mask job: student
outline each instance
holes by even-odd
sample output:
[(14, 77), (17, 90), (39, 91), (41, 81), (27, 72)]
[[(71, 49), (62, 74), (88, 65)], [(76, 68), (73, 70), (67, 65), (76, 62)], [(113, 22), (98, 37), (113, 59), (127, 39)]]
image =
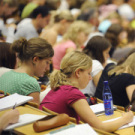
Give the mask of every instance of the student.
[(2, 131), (3, 130), (10, 124), (17, 123), (19, 118), (19, 111), (16, 109), (12, 110), (11, 110), (3, 114), (0, 118), (0, 135)]
[(40, 36), (39, 35), (39, 31), (43, 30), (41, 29), (43, 28), (47, 25), (48, 25), (50, 19), (50, 15), (49, 10), (46, 6), (40, 6), (35, 9), (34, 10), (31, 15), (30, 17), (32, 18), (26, 18), (21, 21), (17, 26), (16, 32), (14, 38), (14, 39), (18, 39), (22, 37), (25, 37), (28, 41), (31, 38)]
[(54, 47), (54, 51), (53, 64), (54, 69), (58, 69), (59, 71), (60, 67), (60, 63), (65, 54), (72, 51), (77, 50), (82, 50), (82, 45), (83, 47), (84, 43), (87, 39), (89, 33), (91, 29), (92, 28), (88, 25), (89, 24), (83, 21), (74, 21), (70, 26), (66, 33), (63, 36), (63, 37), (62, 41), (58, 42)]
[(50, 79), (50, 85), (52, 90), (46, 95), (42, 102), (40, 106), (40, 109), (44, 106), (49, 109), (55, 112), (60, 113), (65, 113), (69, 115), (70, 117), (74, 117), (76, 118), (78, 123), (80, 118), (85, 122), (92, 126), (93, 127), (104, 130), (110, 132), (117, 130), (121, 126), (130, 122), (133, 120), (133, 114), (131, 111), (126, 113), (119, 119), (112, 122), (104, 123), (101, 122), (92, 111), (89, 106), (84, 95), (79, 89), (81, 89), (85, 88), (91, 78), (91, 75), (90, 75), (92, 67), (92, 62), (91, 58), (87, 55), (81, 52), (75, 51), (76, 52), (73, 51), (65, 55), (61, 62), (60, 69), (61, 70), (56, 70), (51, 74)]
[(0, 76), (6, 72), (12, 69), (15, 69), (17, 66), (16, 54), (10, 50), (10, 45), (12, 44), (4, 42), (0, 42)]
[(81, 91), (85, 94), (88, 94), (90, 96), (94, 96), (98, 82), (102, 73), (103, 68), (105, 67), (107, 63), (107, 59), (109, 58), (109, 52), (111, 47), (111, 43), (105, 38), (101, 36), (95, 36), (89, 40), (86, 46), (83, 50), (84, 53), (88, 55), (93, 59), (92, 62), (92, 70), (91, 74), (92, 76), (92, 80), (90, 80), (86, 88)]
[(34, 77), (35, 76), (39, 77), (43, 77), (46, 71), (49, 70), (50, 63), (54, 53), (52, 46), (45, 40), (40, 38), (33, 38), (27, 41), (25, 38), (21, 38), (23, 39), (16, 40), (11, 46), (11, 50), (17, 53), (19, 60), (20, 58), (21, 63), (20, 67), (14, 70), (12, 70), (4, 74), (0, 77), (0, 89), (4, 91), (4, 92), (8, 92), (9, 94), (18, 93), (18, 94), (31, 96), (34, 98), (33, 101), (39, 104), (39, 97), (40, 87), (37, 81)]
[(113, 102), (116, 106), (117, 105), (125, 107), (129, 104), (132, 99), (132, 95), (134, 90), (135, 90), (135, 53), (131, 53), (133, 54), (129, 55), (127, 59), (121, 64), (116, 66), (113, 64), (112, 63), (107, 65), (104, 70), (99, 81), (96, 91), (95, 96), (99, 98), (100, 99), (102, 99), (103, 84), (103, 80), (104, 81), (108, 80), (110, 88), (112, 93), (113, 98)]
[(73, 21), (74, 20), (73, 15), (69, 12), (71, 11), (65, 10), (63, 11), (61, 11), (57, 12), (59, 11), (52, 12), (52, 19), (51, 19), (53, 24), (49, 27), (45, 28), (47, 27), (45, 27), (40, 35), (40, 37), (45, 39), (50, 43), (53, 45), (57, 43), (58, 41), (62, 40), (62, 36), (65, 34), (68, 29), (70, 25)]

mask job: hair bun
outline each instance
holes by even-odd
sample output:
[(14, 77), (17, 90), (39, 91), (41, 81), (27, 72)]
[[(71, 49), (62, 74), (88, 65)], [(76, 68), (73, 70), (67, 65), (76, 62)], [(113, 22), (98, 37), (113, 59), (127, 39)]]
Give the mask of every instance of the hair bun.
[(23, 53), (26, 48), (27, 44), (27, 40), (25, 38), (21, 38), (19, 39), (14, 41), (11, 48), (12, 48), (12, 50), (19, 53)]

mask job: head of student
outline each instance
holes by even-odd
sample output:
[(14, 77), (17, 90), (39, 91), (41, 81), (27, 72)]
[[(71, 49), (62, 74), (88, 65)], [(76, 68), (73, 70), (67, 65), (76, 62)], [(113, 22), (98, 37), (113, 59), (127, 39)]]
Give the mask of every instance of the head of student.
[(76, 44), (77, 48), (80, 48), (84, 43), (87, 39), (88, 35), (91, 31), (91, 25), (86, 22), (82, 21), (74, 21), (70, 26), (66, 33), (64, 34), (63, 39), (66, 40), (70, 40), (74, 42)]
[(100, 61), (101, 64), (104, 65), (109, 57), (109, 53), (111, 46), (111, 44), (105, 37), (101, 36), (95, 36), (91, 38), (88, 42), (86, 46), (83, 51), (85, 53), (91, 57), (93, 59)]
[(34, 9), (30, 16), (33, 20), (36, 20), (37, 26), (38, 28), (42, 28), (46, 26), (46, 24), (47, 26), (50, 20), (50, 15), (49, 8), (45, 6), (39, 6), (35, 9)]
[(10, 50), (10, 45), (12, 44), (4, 42), (0, 42), (0, 67), (4, 67), (12, 69), (14, 69), (16, 65), (16, 54)]
[(52, 13), (52, 22), (53, 20), (55, 24), (59, 24), (60, 26), (60, 32), (59, 30), (60, 35), (64, 35), (62, 34), (66, 33), (67, 30), (74, 20), (74, 18), (70, 11), (68, 10), (64, 10), (62, 11), (56, 11)]
[(37, 37), (38, 38), (32, 38), (28, 40), (24, 39), (26, 38), (21, 38), (13, 42), (11, 46), (11, 50), (17, 53), (17, 55), (21, 62), (21, 65), (25, 66), (29, 71), (30, 69), (30, 75), (33, 76), (42, 77), (47, 70), (49, 70), (51, 58), (53, 57), (54, 53), (52, 46), (45, 40), (41, 38)]
[(91, 79), (91, 75), (90, 75), (92, 67), (92, 61), (90, 57), (82, 52), (76, 51), (72, 51), (74, 52), (67, 53), (63, 58), (61, 62), (60, 69), (61, 70), (55, 70), (50, 76), (50, 84), (52, 89), (55, 90), (57, 88), (62, 85), (69, 85), (74, 86), (80, 89), (82, 89), (86, 87), (90, 79)]

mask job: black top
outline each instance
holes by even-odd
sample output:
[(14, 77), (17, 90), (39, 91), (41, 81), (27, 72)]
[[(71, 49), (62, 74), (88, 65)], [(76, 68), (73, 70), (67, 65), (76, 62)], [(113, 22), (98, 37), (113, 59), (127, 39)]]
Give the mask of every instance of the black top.
[(108, 77), (108, 72), (110, 69), (114, 64), (110, 63), (112, 64), (108, 64), (103, 71), (103, 72), (100, 79), (96, 90), (95, 95), (97, 98), (102, 99), (103, 83), (103, 81), (107, 81), (107, 79), (112, 93), (113, 99), (113, 103), (116, 105), (124, 106), (125, 107), (129, 104), (129, 100), (126, 92), (126, 87), (130, 86), (131, 85), (135, 84), (135, 77), (132, 75), (127, 73), (123, 73), (119, 75), (115, 75), (115, 72), (113, 75), (109, 76)]

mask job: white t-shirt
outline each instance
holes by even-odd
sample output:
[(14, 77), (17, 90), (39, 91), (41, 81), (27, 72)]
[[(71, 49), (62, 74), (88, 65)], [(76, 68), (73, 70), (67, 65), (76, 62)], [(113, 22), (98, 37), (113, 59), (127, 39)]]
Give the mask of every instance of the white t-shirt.
[(11, 70), (11, 69), (3, 67), (0, 67), (0, 77), (5, 73)]
[[(81, 90), (84, 94), (88, 94), (90, 96), (94, 96), (96, 90), (96, 86), (94, 84), (93, 80), (90, 80), (87, 86), (85, 86), (87, 87)], [(98, 74), (102, 69), (103, 71), (103, 67), (101, 63), (97, 60), (92, 60), (92, 69), (91, 76), (93, 77)]]
[(27, 39), (28, 40), (31, 38), (36, 37), (40, 36), (39, 35), (37, 31), (33, 25), (32, 23), (32, 19), (28, 18), (24, 19), (18, 24), (16, 33), (15, 34), (15, 39), (20, 39), (18, 38), (23, 37)]

